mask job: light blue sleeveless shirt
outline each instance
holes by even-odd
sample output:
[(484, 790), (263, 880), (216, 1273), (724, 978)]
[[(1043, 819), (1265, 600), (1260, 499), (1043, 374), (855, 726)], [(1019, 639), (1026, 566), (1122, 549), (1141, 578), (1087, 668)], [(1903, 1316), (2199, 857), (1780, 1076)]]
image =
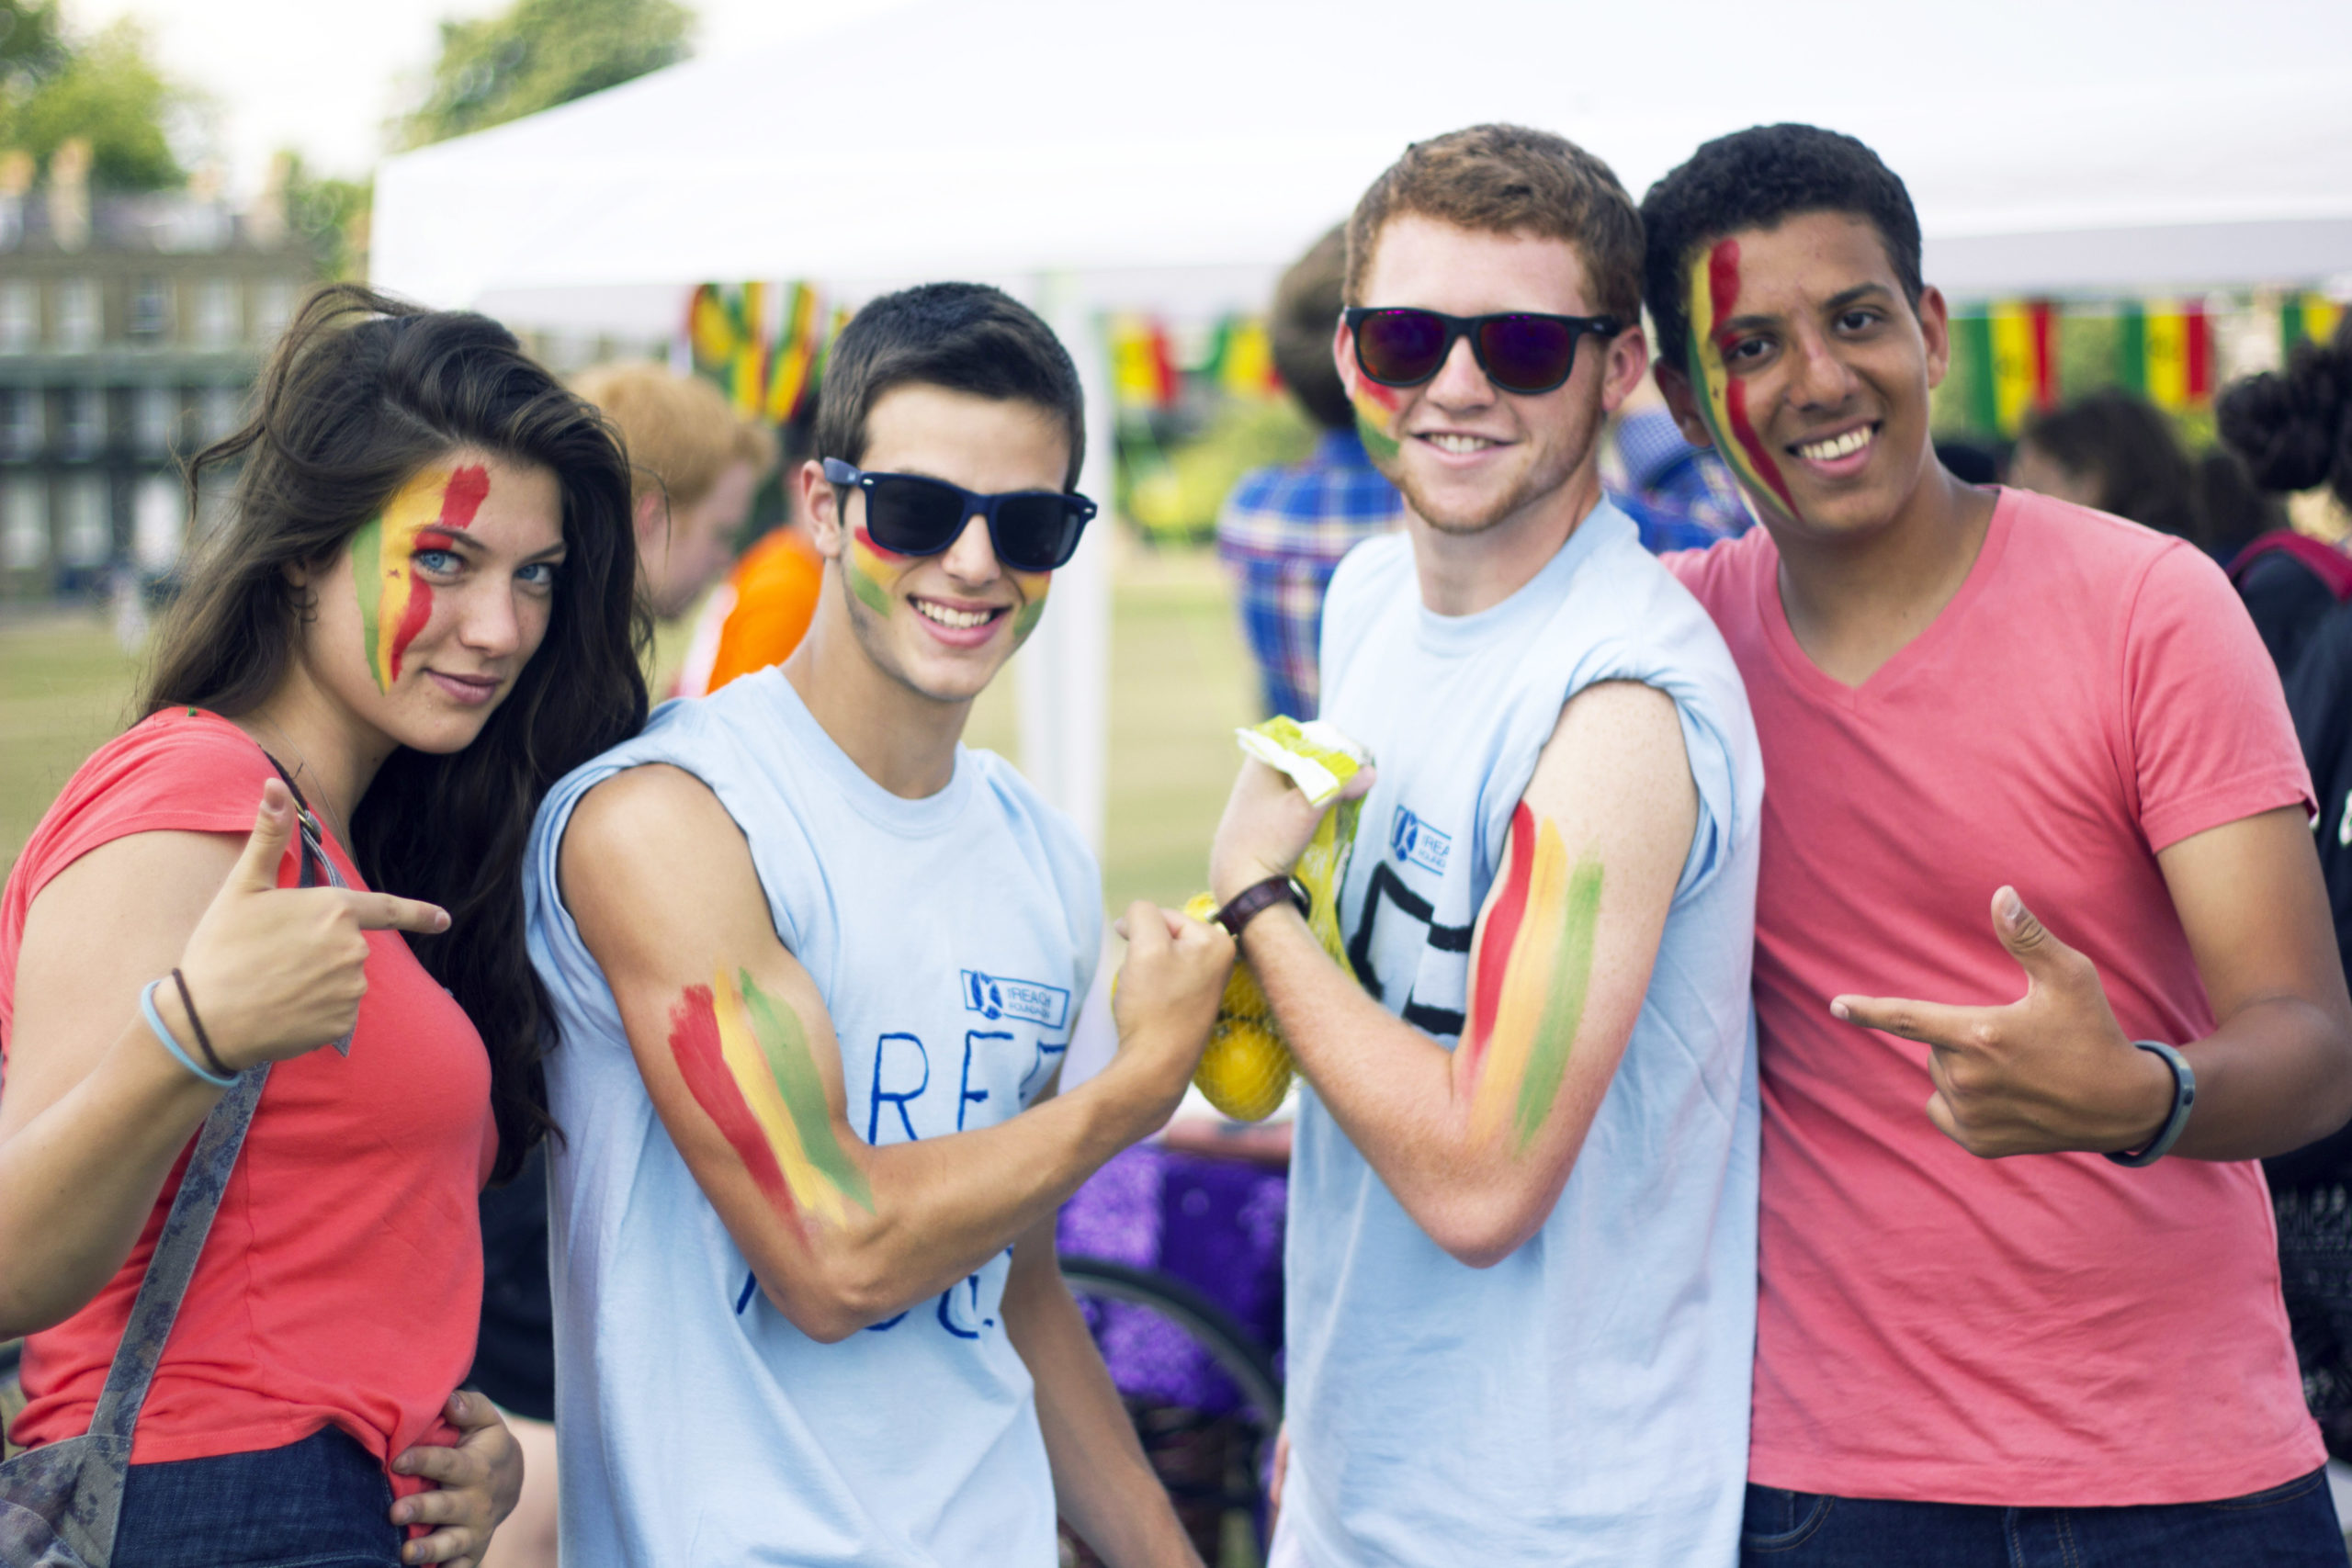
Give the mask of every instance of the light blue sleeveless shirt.
[(1332, 582), (1323, 621), (1323, 716), (1369, 748), (1378, 766), (1340, 898), (1341, 931), (1370, 994), (1451, 1049), (1464, 1023), (1472, 930), (1504, 853), (1510, 820), (1566, 699), (1598, 680), (1641, 681), (1674, 697), (1700, 804), (1696, 829), (1634, 1031), (1560, 1199), (1534, 1238), (1486, 1271), (1455, 1262), (1411, 1220), (1311, 1092), (1304, 1094), (1293, 1161), (1286, 1267), (1289, 1416), (1294, 1458), (1283, 1521), (1285, 1552), (1313, 1565), (1709, 1565), (1736, 1562), (1746, 1473), (1754, 1321), (1758, 1106), (1749, 976), (1762, 776), (1748, 706), (1732, 659), (1702, 609), (1638, 543), (1634, 524), (1603, 502), (1534, 579), (1506, 602), (1473, 616), (1440, 617), (1421, 605), (1409, 537), (1373, 540), (1349, 554)]
[(814, 979), (839, 1036), (851, 1128), (877, 1146), (1001, 1122), (1031, 1102), (1057, 1066), (1100, 954), (1099, 872), (1075, 830), (996, 755), (959, 750), (949, 786), (922, 801), (895, 797), (868, 777), (826, 736), (781, 672), (770, 669), (702, 699), (661, 706), (644, 732), (561, 780), (539, 811), (526, 866), (529, 954), (553, 998), (560, 1039), (547, 1062), (551, 1109), (567, 1139), (550, 1152), (550, 1224), (563, 1552), (570, 1568), (766, 1563), (892, 1565), (1053, 1564), (1057, 1556), (1054, 1495), (1026, 1369), (1008, 1339), (999, 1309), (1010, 1252), (943, 1293), (832, 1346), (811, 1341), (773, 1307), (658, 1118), (634, 1062), (613, 997), (559, 897), (559, 846), (571, 813), (587, 789), (626, 767), (667, 761), (707, 784), (744, 833), (780, 939)]

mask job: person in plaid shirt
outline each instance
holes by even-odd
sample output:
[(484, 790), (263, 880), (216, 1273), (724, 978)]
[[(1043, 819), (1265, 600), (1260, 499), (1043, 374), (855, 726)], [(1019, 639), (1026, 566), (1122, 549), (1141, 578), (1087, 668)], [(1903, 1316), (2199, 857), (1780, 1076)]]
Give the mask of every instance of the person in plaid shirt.
[(1394, 486), (1371, 464), (1354, 427), (1354, 416), (1332, 358), (1332, 333), (1341, 309), (1343, 230), (1336, 227), (1289, 269), (1276, 288), (1271, 333), (1273, 357), (1284, 383), (1324, 433), (1307, 461), (1258, 469), (1241, 478), (1224, 503), (1217, 525), (1219, 555), (1233, 575), (1243, 631), (1259, 669), (1265, 711), (1304, 720), (1316, 716), (1317, 698), (1317, 651), (1324, 592), (1340, 558), (1359, 541), (1402, 526), (1405, 502)]

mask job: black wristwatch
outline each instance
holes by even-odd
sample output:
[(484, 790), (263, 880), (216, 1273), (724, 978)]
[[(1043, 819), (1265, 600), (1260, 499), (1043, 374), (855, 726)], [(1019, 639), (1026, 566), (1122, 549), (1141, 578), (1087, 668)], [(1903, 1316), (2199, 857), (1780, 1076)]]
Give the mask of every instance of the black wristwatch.
[(1260, 912), (1287, 897), (1305, 917), (1311, 914), (1312, 902), (1308, 891), (1295, 877), (1286, 874), (1271, 877), (1247, 887), (1213, 914), (1210, 918), (1238, 940), (1245, 925)]

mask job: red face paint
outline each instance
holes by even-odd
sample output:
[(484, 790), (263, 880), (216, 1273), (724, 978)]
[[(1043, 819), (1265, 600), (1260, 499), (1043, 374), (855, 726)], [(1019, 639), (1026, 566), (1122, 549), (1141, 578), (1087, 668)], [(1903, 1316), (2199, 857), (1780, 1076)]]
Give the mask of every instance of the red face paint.
[[(1797, 515), (1796, 506), (1769, 448), (1757, 434), (1746, 409), (1746, 382), (1728, 372), (1728, 345), (1718, 337), (1717, 347), (1725, 361), (1725, 411), (1730, 431), (1758, 478), (1780, 499), (1792, 518)], [(1737, 241), (1725, 239), (1713, 247), (1709, 258), (1709, 286), (1713, 322), (1718, 328), (1735, 308), (1740, 290)]]
[(688, 1089), (737, 1153), (757, 1186), (780, 1213), (797, 1223), (795, 1201), (774, 1151), (725, 1060), (712, 987), (687, 987), (671, 1013), (670, 1046)]
[(1491, 1036), (1499, 1008), (1502, 987), (1528, 901), (1535, 842), (1535, 825), (1531, 810), (1522, 800), (1514, 810), (1510, 829), (1505, 886), (1489, 914), (1480, 950), (1474, 998), (1473, 1032), (1468, 1043), (1474, 1068), (1482, 1056)]

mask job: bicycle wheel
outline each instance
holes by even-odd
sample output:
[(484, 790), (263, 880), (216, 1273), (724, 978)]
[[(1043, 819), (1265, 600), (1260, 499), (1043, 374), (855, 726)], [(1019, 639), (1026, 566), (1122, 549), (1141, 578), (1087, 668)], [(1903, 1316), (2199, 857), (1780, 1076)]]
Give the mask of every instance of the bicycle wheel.
[[(1128, 1407), (1143, 1446), (1203, 1559), (1214, 1568), (1256, 1568), (1264, 1559), (1266, 1514), (1264, 1494), (1273, 1442), (1282, 1420), (1282, 1386), (1272, 1354), (1231, 1315), (1189, 1283), (1167, 1274), (1094, 1258), (1064, 1257), (1061, 1268)], [(1065, 1560), (1085, 1564), (1094, 1560), (1074, 1542), (1066, 1542)]]

